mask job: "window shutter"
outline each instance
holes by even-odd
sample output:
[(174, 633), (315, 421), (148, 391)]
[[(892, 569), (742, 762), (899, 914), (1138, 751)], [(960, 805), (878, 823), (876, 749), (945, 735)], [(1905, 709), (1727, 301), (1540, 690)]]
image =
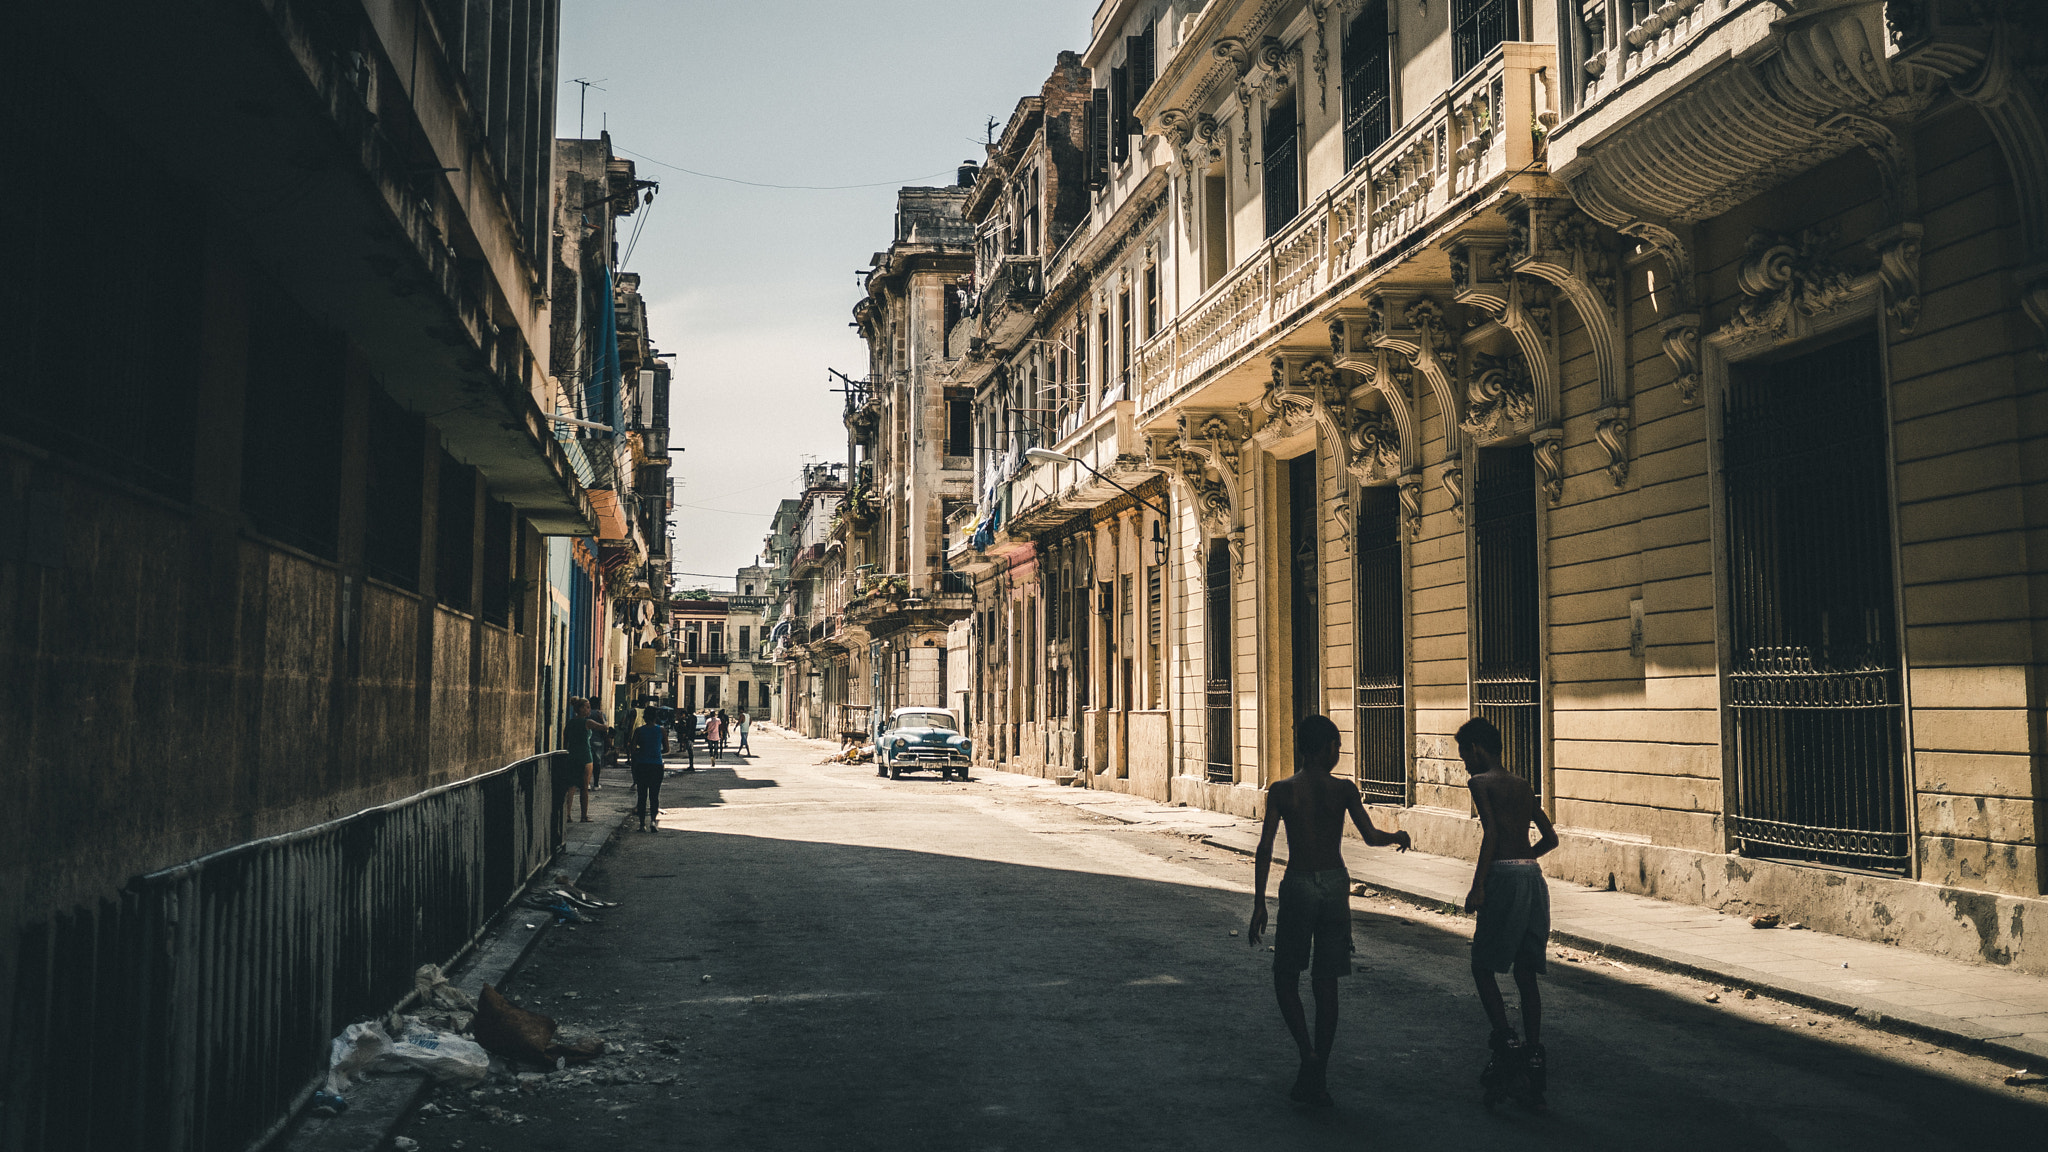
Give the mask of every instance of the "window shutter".
[(1110, 136), (1110, 161), (1118, 164), (1127, 158), (1131, 101), (1128, 69), (1114, 66), (1111, 70), (1111, 82), (1110, 89), (1112, 105), (1110, 112), (1111, 129)]
[(1088, 125), (1088, 182), (1091, 189), (1100, 189), (1106, 184), (1109, 165), (1110, 116), (1109, 111), (1109, 90), (1102, 88), (1092, 89), (1092, 97)]
[(1155, 79), (1155, 38), (1153, 29), (1149, 26), (1144, 34), (1126, 38), (1127, 63), (1131, 79), (1131, 108), (1145, 96)]

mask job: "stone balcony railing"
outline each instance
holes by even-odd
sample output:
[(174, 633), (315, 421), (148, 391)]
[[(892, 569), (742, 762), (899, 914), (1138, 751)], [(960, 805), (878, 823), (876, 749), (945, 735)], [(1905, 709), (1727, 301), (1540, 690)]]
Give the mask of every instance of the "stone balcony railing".
[(979, 295), (979, 315), (982, 338), (993, 352), (1000, 353), (1008, 350), (1031, 328), (1037, 307), (1045, 294), (1041, 257), (1013, 255), (1000, 257)]
[(1537, 165), (1536, 111), (1550, 107), (1544, 76), (1555, 67), (1555, 48), (1542, 44), (1507, 43), (1329, 189), (1312, 199), (1300, 214), (1138, 350), (1134, 358), (1138, 425), (1146, 425), (1298, 317), (1301, 311), (1477, 201), (1476, 196)]

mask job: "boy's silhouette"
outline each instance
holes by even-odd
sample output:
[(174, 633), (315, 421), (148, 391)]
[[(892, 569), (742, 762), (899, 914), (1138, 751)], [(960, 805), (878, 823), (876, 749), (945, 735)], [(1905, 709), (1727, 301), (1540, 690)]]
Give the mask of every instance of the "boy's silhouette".
[[(1556, 833), (1528, 784), (1501, 766), (1502, 736), (1493, 723), (1475, 717), (1455, 733), (1459, 753), (1470, 775), (1469, 786), (1484, 834), (1465, 910), (1478, 913), (1471, 949), (1473, 977), (1493, 1031), (1488, 1044), (1493, 1055), (1481, 1078), (1489, 1104), (1519, 1082), (1526, 1087), (1526, 1103), (1541, 1111), (1547, 1082), (1547, 1055), (1541, 1040), (1541, 1000), (1536, 978), (1545, 971), (1549, 915), (1547, 885), (1536, 859), (1559, 845)], [(1526, 1044), (1517, 1043), (1495, 976), (1512, 968), (1519, 991)], [(1541, 836), (1533, 846), (1528, 840), (1532, 822)]]
[[(1263, 828), (1255, 862), (1255, 900), (1249, 931), (1251, 945), (1259, 944), (1267, 922), (1265, 891), (1277, 828), (1286, 824), (1289, 859), (1279, 887), (1280, 908), (1275, 934), (1274, 987), (1282, 1015), (1300, 1051), (1300, 1068), (1290, 1097), (1298, 1102), (1328, 1107), (1332, 1102), (1326, 1087), (1327, 1066), (1338, 1017), (1338, 978), (1351, 972), (1350, 882), (1341, 853), (1342, 824), (1348, 813), (1368, 845), (1409, 849), (1410, 839), (1406, 831), (1380, 832), (1363, 808), (1360, 792), (1351, 781), (1330, 776), (1341, 748), (1339, 732), (1329, 719), (1311, 713), (1296, 723), (1297, 773), (1268, 787)], [(1317, 1022), (1312, 1043), (1299, 992), (1299, 975), (1310, 968)]]

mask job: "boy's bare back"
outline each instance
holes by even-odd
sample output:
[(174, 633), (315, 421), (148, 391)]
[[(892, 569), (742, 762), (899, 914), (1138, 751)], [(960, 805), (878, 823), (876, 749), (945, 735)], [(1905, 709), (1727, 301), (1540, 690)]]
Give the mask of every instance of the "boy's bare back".
[(1360, 792), (1349, 780), (1333, 777), (1326, 772), (1309, 771), (1276, 782), (1269, 788), (1268, 805), (1278, 812), (1287, 832), (1288, 868), (1320, 871), (1345, 867), (1341, 850), (1342, 826), (1347, 813), (1361, 805)]
[(1535, 858), (1529, 832), (1539, 811), (1532, 789), (1524, 780), (1503, 769), (1497, 769), (1470, 776), (1468, 783), (1484, 827), (1495, 835), (1493, 860), (1526, 860)]

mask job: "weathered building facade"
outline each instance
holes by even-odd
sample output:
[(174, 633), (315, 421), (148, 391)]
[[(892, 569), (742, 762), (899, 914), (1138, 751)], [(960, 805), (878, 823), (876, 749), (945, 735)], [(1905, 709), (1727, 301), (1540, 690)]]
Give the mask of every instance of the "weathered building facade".
[[(14, 799), (0, 825), (0, 1031), (6, 1087), (0, 1146), (188, 1149), (250, 1146), (303, 1099), (343, 1024), (387, 1012), (411, 987), (416, 966), (452, 960), (561, 843), (553, 756), (572, 673), (601, 692), (618, 629), (567, 627), (637, 575), (617, 562), (603, 489), (560, 419), (592, 417), (558, 380), (552, 333), (640, 323), (629, 299), (605, 285), (588, 317), (554, 270), (556, 4), (551, 0), (42, 7), (17, 13), (0, 45), (0, 96), (8, 154), (41, 172), (99, 172), (105, 183), (89, 196), (50, 196), (46, 181), (5, 181), (9, 424), (0, 437), (0, 598), (8, 603), (0, 644)], [(625, 333), (637, 372), (612, 359), (612, 397), (665, 389), (643, 341)], [(657, 470), (666, 449), (620, 443), (627, 416), (609, 413), (603, 451)], [(651, 550), (658, 510), (640, 506), (639, 540)], [(588, 217), (607, 231), (618, 204), (598, 203)]]
[(1113, 0), (1095, 12), (1085, 222), (1040, 259), (1039, 295), (1018, 293), (1012, 221), (1054, 211), (1031, 192), (1028, 141), (1052, 120), (1053, 86), (1019, 108), (969, 201), (981, 237), (962, 378), (976, 381), (977, 504), (952, 516), (954, 566), (977, 573), (977, 616), (950, 643), (972, 653), (978, 748), (999, 763), (1250, 815), (1292, 763), (1294, 718), (1322, 711), (1344, 732), (1345, 771), (1427, 850), (1470, 855), (1478, 844), (1450, 734), (1470, 715), (1493, 718), (1564, 836), (1552, 870), (1565, 879), (1725, 907), (1768, 906), (1820, 927), (2048, 971), (2025, 926), (2043, 919), (2043, 641), (2048, 635), (2040, 269), (2047, 230), (2038, 6), (1716, 0), (1643, 6)]

